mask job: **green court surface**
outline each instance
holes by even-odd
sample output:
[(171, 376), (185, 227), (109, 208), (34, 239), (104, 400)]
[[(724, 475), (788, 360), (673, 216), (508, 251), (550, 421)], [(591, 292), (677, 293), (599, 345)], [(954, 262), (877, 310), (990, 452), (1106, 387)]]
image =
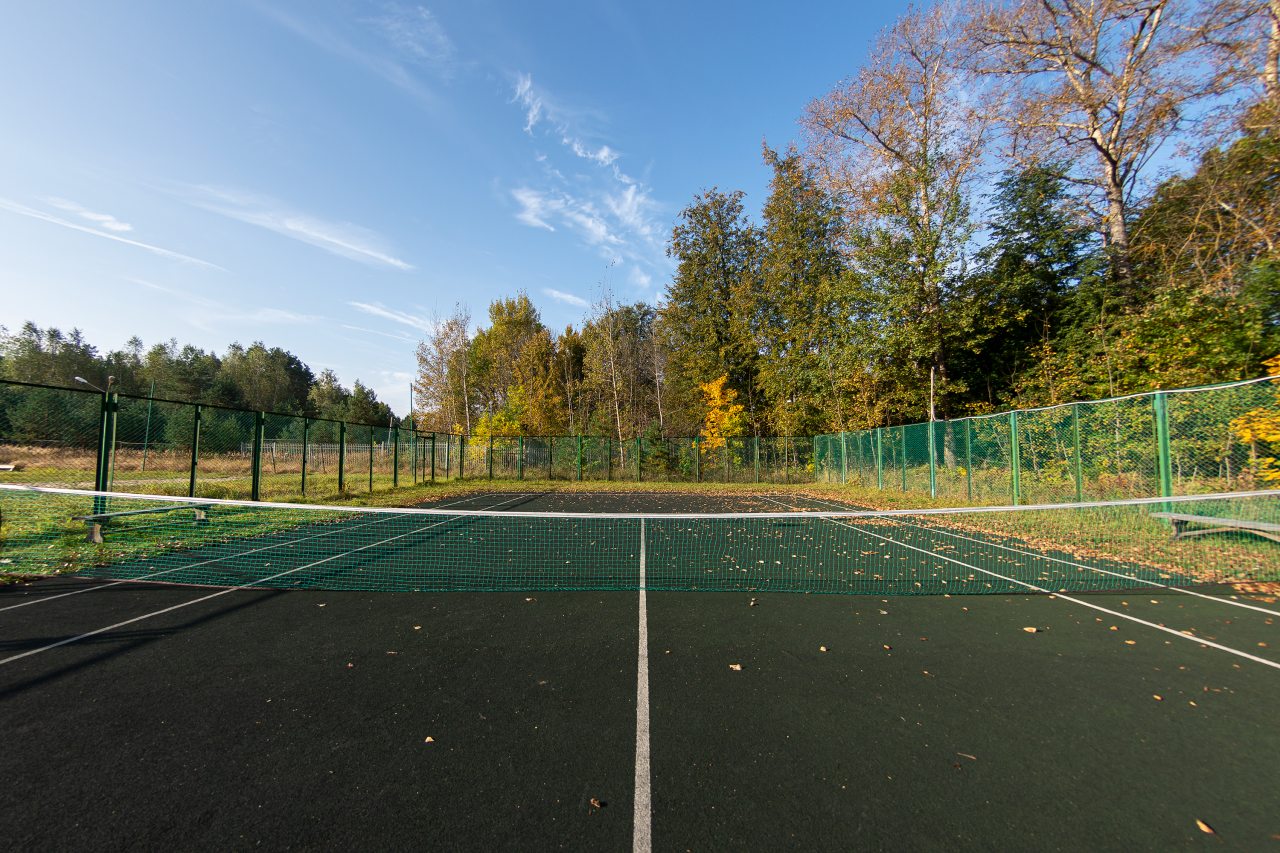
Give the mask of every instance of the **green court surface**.
[[(1242, 561), (1256, 578), (1275, 568), (1270, 543), (1190, 540), (1185, 570), (1134, 556), (1168, 532), (1131, 515), (1084, 515), (1075, 541), (1045, 546), (1058, 520), (938, 516), (786, 517), (833, 506), (798, 494), (595, 493), (456, 495), (443, 515), (284, 510), (268, 519), (243, 506), (210, 507), (206, 518), (151, 518), (129, 546), (130, 519), (104, 529), (104, 544), (67, 546), (80, 571), (0, 588), (0, 776), (21, 781), (22, 807), (0, 813), (0, 834), (18, 847), (235, 847), (661, 850), (1257, 849), (1276, 843), (1280, 688), (1280, 604), (1212, 581)], [(58, 542), (83, 540), (83, 525), (59, 531)], [(1103, 557), (1101, 538), (1134, 537)], [(779, 518), (707, 516), (778, 511)], [(489, 508), (521, 515), (460, 514)]]

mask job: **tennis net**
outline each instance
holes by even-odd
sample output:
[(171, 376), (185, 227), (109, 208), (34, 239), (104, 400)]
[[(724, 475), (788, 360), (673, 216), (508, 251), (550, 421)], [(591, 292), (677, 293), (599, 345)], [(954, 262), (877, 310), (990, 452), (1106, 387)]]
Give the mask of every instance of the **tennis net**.
[(0, 485), (0, 572), (19, 576), (71, 571), (90, 578), (258, 588), (410, 591), (661, 590), (776, 591), (889, 595), (1052, 592), (1280, 581), (1280, 493), (1266, 492), (1044, 507), (876, 511), (834, 509), (792, 494), (772, 496), (779, 512), (684, 514), (553, 513), (452, 507), (391, 509), (172, 498)]

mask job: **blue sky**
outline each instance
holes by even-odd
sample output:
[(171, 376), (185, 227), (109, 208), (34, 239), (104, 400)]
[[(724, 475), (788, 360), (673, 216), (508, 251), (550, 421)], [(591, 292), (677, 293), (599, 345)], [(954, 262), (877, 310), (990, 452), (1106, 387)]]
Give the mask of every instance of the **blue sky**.
[(291, 350), (317, 370), (332, 367), (347, 385), (358, 377), (403, 412), (417, 344), (434, 319), (462, 301), (480, 324), (491, 299), (525, 289), (553, 330), (580, 320), (606, 279), (618, 299), (658, 301), (673, 269), (663, 250), (678, 211), (703, 187), (743, 188), (753, 214), (762, 203), (769, 175), (760, 160), (761, 141), (780, 147), (798, 138), (797, 120), (807, 102), (855, 71), (872, 37), (905, 7), (885, 4), (619, 3), (464, 2), (427, 5), (372, 2), (50, 2), (11, 5), (0, 38), (0, 278), (0, 323), (15, 330), (24, 320), (81, 330), (101, 348), (119, 347), (135, 333), (148, 345), (171, 338), (222, 351), (228, 343), (259, 340)]

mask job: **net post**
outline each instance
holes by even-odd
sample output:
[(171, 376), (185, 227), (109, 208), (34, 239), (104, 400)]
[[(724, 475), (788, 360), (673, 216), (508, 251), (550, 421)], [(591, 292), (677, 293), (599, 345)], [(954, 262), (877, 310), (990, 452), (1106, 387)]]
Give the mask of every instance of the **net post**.
[(518, 475), (518, 479), (522, 481), (524, 478), (524, 459), (525, 455), (524, 450), (524, 437), (522, 433), (518, 438), (518, 458), (517, 463)]
[(368, 490), (371, 494), (373, 490), (374, 476), (374, 461), (375, 445), (374, 426), (369, 425), (369, 452), (368, 475)]
[(302, 448), (301, 463), (301, 495), (306, 496), (307, 465), (308, 466), (309, 445), (310, 419), (304, 417), (303, 422)]
[[(1152, 397), (1154, 413), (1157, 460), (1157, 474), (1160, 497), (1171, 497), (1173, 493), (1171, 453), (1166, 393), (1158, 390)], [(1163, 504), (1164, 510), (1168, 511), (1169, 504)]]
[(339, 435), (338, 458), (337, 464), (338, 472), (338, 490), (340, 493), (345, 491), (345, 461), (346, 439), (346, 422), (342, 420), (339, 424)]
[(487, 462), (488, 466), (488, 478), (491, 482), (493, 479), (493, 462), (494, 436), (490, 433), (488, 444), (488, 458)]
[(937, 471), (936, 448), (935, 444), (936, 438), (936, 421), (930, 420), (928, 424), (928, 432), (929, 452), (928, 456), (929, 466), (929, 477), (931, 498), (937, 498)]
[(1012, 504), (1017, 507), (1021, 502), (1020, 473), (1020, 457), (1018, 412), (1014, 410), (1009, 413), (1010, 435), (1011, 481), (1011, 490)]
[(194, 411), (189, 480), (188, 497), (194, 497), (197, 483), (197, 472), (199, 453), (199, 446), (202, 408), (201, 404), (195, 404)]
[(966, 457), (966, 474), (967, 498), (971, 501), (973, 497), (972, 454), (972, 419), (965, 417)]
[(754, 473), (754, 480), (757, 485), (760, 481), (760, 469), (759, 446), (759, 433), (753, 435), (753, 451)]
[(583, 438), (580, 432), (576, 439), (576, 480), (580, 482), (582, 479), (582, 448)]
[(258, 411), (254, 413), (254, 432), (252, 450), (251, 473), (251, 500), (256, 501), (261, 500), (262, 453), (263, 449), (265, 422), (265, 413)]
[(392, 427), (391, 436), (393, 444), (392, 455), (392, 465), (393, 469), (392, 484), (393, 489), (398, 487), (399, 445), (399, 427)]
[(1073, 403), (1071, 407), (1072, 423), (1073, 455), (1073, 463), (1075, 478), (1075, 493), (1077, 502), (1083, 502), (1083, 472), (1080, 433), (1079, 410), (1079, 403)]

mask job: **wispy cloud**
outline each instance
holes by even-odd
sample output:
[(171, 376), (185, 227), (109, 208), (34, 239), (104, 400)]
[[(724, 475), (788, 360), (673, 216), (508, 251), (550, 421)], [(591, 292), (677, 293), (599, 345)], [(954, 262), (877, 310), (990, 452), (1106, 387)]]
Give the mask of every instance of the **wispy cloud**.
[(189, 188), (186, 200), (196, 207), (269, 230), (314, 246), (344, 258), (375, 266), (384, 266), (406, 271), (414, 269), (412, 265), (390, 253), (381, 237), (369, 229), (348, 223), (335, 223), (293, 210), (270, 198), (240, 191), (204, 186)]
[(49, 204), (57, 209), (72, 213), (105, 229), (112, 232), (128, 232), (133, 230), (133, 226), (127, 223), (122, 222), (112, 215), (92, 211), (75, 202), (55, 197), (45, 199)]
[(592, 129), (607, 120), (591, 111), (566, 108), (562, 101), (535, 84), (530, 74), (517, 74), (511, 101), (523, 111), (523, 131), (531, 137), (552, 139), (566, 155), (559, 158), (563, 173), (545, 150), (533, 154), (541, 173), (541, 181), (526, 181), (510, 191), (517, 222), (553, 232), (562, 230), (573, 234), (611, 261), (616, 261), (627, 269), (627, 281), (641, 290), (650, 287), (656, 274), (665, 274), (671, 265), (665, 254), (662, 210), (648, 186), (624, 172), (620, 164), (623, 156), (613, 144), (589, 140), (599, 137)]
[(546, 295), (558, 301), (578, 307), (588, 307), (589, 303), (583, 298), (573, 294), (551, 288), (544, 288), (542, 292)]
[(363, 333), (376, 335), (407, 343), (416, 343), (418, 339), (411, 335), (401, 332), (389, 332), (348, 324), (341, 324), (342, 328), (349, 330)]
[[(450, 76), (454, 62), (454, 49), (451, 41), (434, 16), (424, 8), (407, 9), (393, 5), (381, 16), (329, 26), (313, 13), (296, 17), (278, 8), (263, 6), (260, 10), (278, 24), (311, 44), (344, 60), (360, 66), (410, 95), (425, 106), (436, 107), (441, 103), (439, 97), (416, 70), (427, 69), (440, 79)], [(381, 43), (361, 44), (360, 35), (366, 43), (375, 40)]]
[(388, 308), (380, 303), (368, 303), (352, 301), (348, 305), (367, 314), (396, 322), (424, 332), (432, 332), (435, 327), (435, 323), (429, 319), (402, 311)]
[(199, 328), (209, 328), (213, 323), (224, 322), (240, 325), (245, 324), (298, 325), (310, 324), (323, 320), (317, 315), (300, 313), (283, 309), (261, 306), (246, 308), (218, 301), (195, 291), (166, 286), (149, 280), (133, 277), (122, 277), (127, 281), (154, 291), (160, 292), (199, 308), (199, 311), (186, 319)]
[(0, 198), (0, 208), (17, 215), (46, 222), (77, 231), (145, 250), (162, 257), (194, 264), (217, 270), (226, 271), (225, 269), (211, 262), (151, 244), (109, 233), (75, 223), (49, 213), (41, 211), (8, 199)]

